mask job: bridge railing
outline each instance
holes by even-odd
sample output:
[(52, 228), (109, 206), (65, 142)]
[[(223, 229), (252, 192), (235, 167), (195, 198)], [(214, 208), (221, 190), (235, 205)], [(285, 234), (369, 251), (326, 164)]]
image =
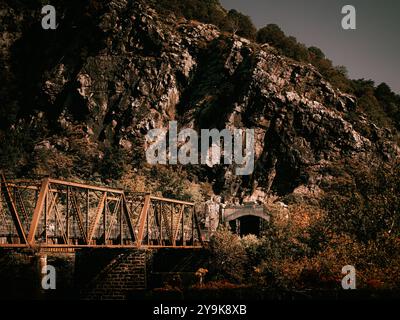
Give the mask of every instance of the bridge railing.
[(0, 213), (0, 247), (78, 248), (83, 247), (197, 247), (202, 246), (202, 237), (193, 203), (157, 197), (144, 193), (128, 193), (121, 189), (90, 185), (54, 179), (47, 177), (40, 181), (34, 180), (13, 180), (9, 182), (2, 173), (1, 178)]

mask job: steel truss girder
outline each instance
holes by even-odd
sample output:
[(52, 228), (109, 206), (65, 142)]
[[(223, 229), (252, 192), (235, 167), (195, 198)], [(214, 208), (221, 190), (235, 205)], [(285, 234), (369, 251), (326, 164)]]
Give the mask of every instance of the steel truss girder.
[[(23, 247), (56, 249), (99, 248), (158, 248), (162, 247), (179, 248), (197, 248), (203, 245), (201, 231), (195, 210), (194, 203), (183, 201), (153, 196), (149, 194), (135, 194), (127, 193), (123, 190), (53, 179), (49, 177), (45, 178), (40, 181), (26, 180), (19, 180), (7, 181), (5, 175), (1, 174), (0, 210), (2, 214), (0, 221), (0, 248), (19, 248)], [(9, 230), (4, 221), (15, 227), (15, 234), (9, 234), (5, 238), (1, 230)], [(10, 214), (8, 220), (3, 216), (7, 209)], [(30, 196), (24, 199), (25, 192)]]

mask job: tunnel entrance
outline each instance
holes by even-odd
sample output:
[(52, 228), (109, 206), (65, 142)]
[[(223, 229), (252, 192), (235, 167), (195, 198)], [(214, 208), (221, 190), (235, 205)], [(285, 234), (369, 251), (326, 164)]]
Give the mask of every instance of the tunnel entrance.
[(240, 236), (245, 236), (251, 234), (258, 236), (260, 235), (260, 228), (261, 220), (259, 217), (251, 216), (244, 216), (239, 219), (240, 223)]
[(242, 237), (251, 234), (258, 236), (260, 236), (261, 226), (261, 218), (254, 216), (249, 216), (244, 216), (230, 222), (230, 226), (232, 231), (235, 232)]

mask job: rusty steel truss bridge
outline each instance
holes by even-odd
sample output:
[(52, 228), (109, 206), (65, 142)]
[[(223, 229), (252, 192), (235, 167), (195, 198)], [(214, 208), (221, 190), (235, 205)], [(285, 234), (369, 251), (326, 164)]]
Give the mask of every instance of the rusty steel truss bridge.
[(131, 193), (124, 190), (59, 180), (48, 177), (39, 180), (19, 179), (8, 179), (2, 172), (1, 177), (0, 212), (0, 248), (29, 248), (43, 250), (73, 250), (81, 248), (196, 248), (204, 246), (201, 231), (195, 209), (194, 203), (157, 197), (144, 193)]

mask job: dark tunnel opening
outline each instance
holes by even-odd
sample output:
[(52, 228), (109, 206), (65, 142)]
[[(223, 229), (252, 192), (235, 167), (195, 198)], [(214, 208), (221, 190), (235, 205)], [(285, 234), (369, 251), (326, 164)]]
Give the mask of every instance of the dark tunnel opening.
[(258, 236), (260, 236), (261, 230), (262, 219), (258, 217), (247, 215), (249, 216), (244, 216), (230, 222), (230, 226), (232, 231), (236, 233), (242, 237), (251, 234)]

